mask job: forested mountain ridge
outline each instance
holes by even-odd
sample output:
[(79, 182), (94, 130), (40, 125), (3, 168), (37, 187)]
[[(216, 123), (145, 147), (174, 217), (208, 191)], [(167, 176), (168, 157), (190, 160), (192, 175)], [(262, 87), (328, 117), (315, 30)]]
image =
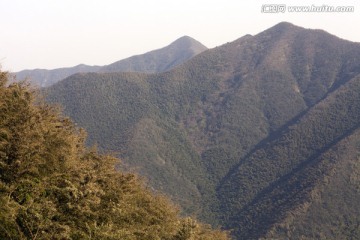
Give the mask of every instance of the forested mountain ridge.
[(43, 87), (48, 87), (59, 81), (76, 73), (95, 72), (144, 72), (148, 73), (163, 72), (169, 70), (182, 63), (188, 60), (194, 56), (206, 50), (207, 48), (195, 39), (187, 36), (183, 36), (166, 47), (124, 59), (105, 66), (90, 66), (82, 64), (73, 67), (48, 70), (44, 69), (24, 70), (13, 74), (19, 79), (29, 78), (27, 80), (36, 86)]
[[(317, 215), (299, 209), (313, 209), (316, 204), (330, 204), (329, 195), (339, 191), (328, 186), (347, 186), (344, 182), (336, 180), (336, 168), (342, 169), (341, 174), (357, 179), (357, 170), (347, 171), (343, 164), (356, 165), (357, 133), (360, 119), (358, 115), (360, 60), (360, 44), (340, 39), (321, 30), (311, 30), (298, 27), (288, 23), (281, 23), (254, 36), (247, 35), (233, 42), (206, 51), (168, 72), (156, 74), (124, 73), (99, 73), (77, 74), (47, 89), (46, 94), (49, 101), (63, 104), (65, 112), (89, 132), (89, 144), (97, 143), (100, 149), (111, 150), (123, 157), (125, 163), (148, 178), (152, 187), (167, 193), (182, 206), (186, 213), (194, 213), (214, 225), (219, 224), (234, 230), (234, 236), (239, 239), (273, 238), (286, 236), (312, 238), (317, 234), (327, 238), (350, 238), (357, 229), (359, 218), (353, 207), (359, 196), (355, 191), (343, 211), (337, 216), (326, 213), (330, 209), (318, 207)], [(343, 142), (352, 142), (352, 160), (342, 161), (346, 154), (337, 150), (348, 147)], [(335, 219), (351, 218), (352, 224), (343, 225), (343, 230), (336, 232)], [(318, 220), (325, 216), (330, 216), (326, 224), (322, 225)], [(358, 188), (358, 180), (352, 180), (353, 190)], [(311, 194), (323, 194), (322, 202)], [(292, 229), (304, 229), (304, 232), (298, 232)], [(316, 216), (318, 225), (312, 223)], [(341, 204), (335, 201), (332, 205)]]

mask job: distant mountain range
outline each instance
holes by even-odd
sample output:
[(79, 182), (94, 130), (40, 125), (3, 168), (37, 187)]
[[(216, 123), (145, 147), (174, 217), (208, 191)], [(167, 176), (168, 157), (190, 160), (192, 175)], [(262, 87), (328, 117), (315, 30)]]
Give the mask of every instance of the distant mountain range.
[(184, 62), (196, 55), (206, 50), (207, 48), (199, 42), (192, 38), (187, 36), (183, 36), (166, 47), (143, 54), (130, 57), (126, 59), (118, 61), (108, 65), (102, 66), (90, 66), (82, 64), (73, 67), (65, 68), (61, 68), (50, 70), (43, 69), (25, 70), (14, 73), (19, 80), (27, 78), (34, 85), (42, 87), (47, 87), (75, 73), (88, 72), (137, 72), (154, 73), (167, 71)]
[(121, 157), (127, 170), (140, 172), (149, 180), (149, 187), (166, 193), (183, 208), (186, 214), (193, 214), (209, 223), (231, 229), (235, 239), (360, 239), (360, 209), (358, 205), (360, 197), (360, 44), (340, 39), (322, 30), (309, 30), (283, 22), (254, 36), (247, 35), (235, 41), (203, 52), (167, 72), (150, 74), (129, 72), (95, 73), (81, 73), (70, 76), (45, 90), (48, 101), (62, 104), (66, 113), (79, 125), (88, 131), (90, 145), (96, 144), (100, 150), (111, 151)]
[(17, 80), (21, 80), (26, 79), (32, 84), (39, 87), (47, 87), (73, 74), (81, 72), (96, 72), (102, 67), (98, 66), (90, 66), (83, 64), (81, 64), (76, 66), (67, 68), (60, 68), (51, 70), (43, 69), (25, 70), (18, 72), (13, 73), (16, 77)]

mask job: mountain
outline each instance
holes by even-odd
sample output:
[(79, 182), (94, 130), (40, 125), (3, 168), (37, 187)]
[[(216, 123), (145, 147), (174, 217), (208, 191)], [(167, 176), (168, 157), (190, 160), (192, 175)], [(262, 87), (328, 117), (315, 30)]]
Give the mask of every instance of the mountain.
[(333, 239), (359, 239), (359, 215), (357, 203), (360, 198), (359, 166), (360, 80), (360, 44), (340, 39), (324, 31), (306, 29), (283, 22), (254, 36), (246, 35), (233, 42), (205, 51), (170, 71), (155, 74), (135, 73), (98, 73), (76, 74), (46, 89), (47, 101), (61, 103), (66, 113), (89, 132), (89, 144), (96, 144), (102, 150), (109, 150), (123, 158), (127, 170), (139, 172), (147, 178), (152, 189), (165, 192), (181, 205), (185, 213), (194, 214), (204, 221), (232, 230), (235, 239), (312, 239), (316, 238)]
[(123, 60), (121, 60), (105, 66), (90, 66), (81, 64), (74, 67), (49, 70), (41, 69), (29, 70), (25, 70), (15, 73), (17, 79), (22, 79), (29, 78), (30, 82), (37, 86), (43, 87), (47, 87), (67, 77), (76, 73), (89, 72), (142, 72), (151, 73), (167, 71), (184, 62), (207, 49), (204, 45), (192, 38), (187, 36), (183, 36), (172, 43), (169, 46), (140, 55), (133, 56)]
[(199, 42), (192, 38), (187, 36), (183, 36), (175, 41), (169, 45), (163, 48), (156, 50), (140, 55), (133, 56), (129, 58), (122, 60), (116, 62), (105, 66), (100, 69), (100, 72), (141, 72), (150, 73), (165, 72), (186, 61), (198, 54), (208, 49)]

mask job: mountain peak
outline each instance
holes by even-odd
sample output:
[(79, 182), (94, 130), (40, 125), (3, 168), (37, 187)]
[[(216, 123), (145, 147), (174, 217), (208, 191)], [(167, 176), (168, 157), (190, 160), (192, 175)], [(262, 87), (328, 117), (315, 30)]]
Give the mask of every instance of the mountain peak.
[(172, 46), (173, 47), (191, 49), (195, 52), (199, 53), (208, 49), (208, 48), (198, 41), (191, 37), (186, 35), (185, 35), (172, 42), (169, 46), (169, 47)]
[(277, 24), (270, 28), (265, 30), (258, 35), (260, 35), (264, 33), (267, 34), (276, 34), (278, 35), (290, 32), (294, 32), (299, 30), (303, 30), (305, 28), (300, 27), (288, 22), (281, 22)]
[(167, 46), (162, 48), (145, 53), (140, 55), (136, 55), (129, 58), (118, 61), (109, 65), (103, 67), (99, 72), (118, 72), (122, 71), (131, 72), (140, 72), (151, 73), (162, 72), (167, 71), (184, 62), (188, 60), (194, 56), (208, 49), (208, 48), (196, 40), (188, 36), (182, 36)]
[(174, 41), (198, 41), (193, 38), (187, 35), (185, 35), (181, 37)]
[(274, 28), (278, 27), (276, 28), (299, 28), (299, 27), (289, 22), (284, 21), (282, 22), (281, 22), (273, 26)]
[(199, 43), (197, 40), (187, 35), (185, 35), (175, 40), (173, 43), (184, 42), (194, 42)]

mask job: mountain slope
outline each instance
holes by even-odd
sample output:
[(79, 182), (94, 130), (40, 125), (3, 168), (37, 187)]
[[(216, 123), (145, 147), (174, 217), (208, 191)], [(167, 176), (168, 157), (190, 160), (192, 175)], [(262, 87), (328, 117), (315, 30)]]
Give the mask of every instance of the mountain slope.
[(285, 238), (296, 239), (300, 238), (305, 239), (358, 239), (360, 235), (358, 199), (360, 199), (359, 166), (359, 141), (360, 137), (358, 128), (354, 133), (344, 139), (327, 151), (319, 159), (320, 165), (319, 169), (313, 168), (314, 176), (318, 174), (320, 169), (326, 172), (326, 176), (320, 178), (315, 182), (313, 190), (308, 193), (307, 200), (303, 203), (298, 205), (296, 209), (291, 211), (283, 220), (273, 226), (266, 236), (268, 238)]
[[(299, 204), (308, 200), (310, 192), (315, 190), (314, 185), (325, 178), (333, 168), (332, 164), (340, 164), (341, 158), (328, 159), (331, 152), (335, 151), (339, 141), (347, 137), (360, 127), (360, 110), (360, 75), (359, 75), (312, 108), (295, 123), (290, 126), (278, 137), (255, 151), (244, 159), (219, 187), (218, 195), (222, 200), (222, 206), (230, 211), (224, 213), (224, 217), (231, 219), (232, 227), (238, 230), (237, 235), (246, 239), (254, 239), (260, 237), (268, 231), (267, 227), (281, 220), (284, 214)], [(350, 207), (346, 212), (339, 213), (338, 217), (345, 216), (358, 216)], [(342, 204), (338, 199), (332, 201)], [(331, 234), (327, 238), (335, 238)], [(259, 231), (260, 225), (263, 232)], [(354, 197), (351, 202), (356, 201)]]
[[(276, 232), (281, 224), (291, 224), (287, 219), (291, 213), (308, 202), (312, 203), (309, 193), (321, 191), (321, 180), (330, 175), (333, 164), (320, 160), (327, 154), (336, 154), (336, 146), (358, 129), (359, 120), (356, 105), (359, 100), (357, 92), (360, 70), (360, 44), (342, 40), (323, 31), (303, 29), (288, 23), (282, 23), (254, 36), (247, 35), (235, 41), (204, 52), (168, 72), (153, 74), (125, 73), (94, 73), (74, 75), (47, 89), (48, 101), (63, 103), (66, 112), (80, 125), (89, 130), (89, 144), (97, 143), (101, 149), (109, 149), (122, 156), (128, 167), (146, 176), (152, 188), (166, 192), (188, 212), (196, 215), (214, 225), (221, 224), (227, 228), (233, 228), (237, 239), (279, 236), (284, 232)], [(334, 165), (342, 165), (340, 157)], [(325, 172), (317, 177), (316, 171)]]
[(74, 67), (49, 70), (42, 69), (26, 70), (14, 73), (17, 77), (19, 79), (29, 78), (30, 82), (37, 86), (43, 87), (47, 87), (67, 77), (76, 73), (95, 72), (145, 72), (149, 73), (162, 72), (169, 70), (182, 63), (188, 60), (194, 56), (206, 50), (207, 48), (199, 42), (192, 38), (187, 36), (183, 36), (172, 43), (169, 46), (140, 55), (133, 56), (104, 66), (90, 66), (82, 64)]

